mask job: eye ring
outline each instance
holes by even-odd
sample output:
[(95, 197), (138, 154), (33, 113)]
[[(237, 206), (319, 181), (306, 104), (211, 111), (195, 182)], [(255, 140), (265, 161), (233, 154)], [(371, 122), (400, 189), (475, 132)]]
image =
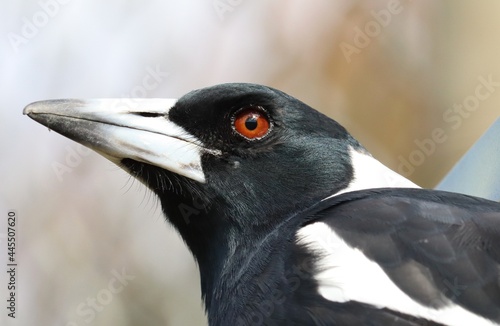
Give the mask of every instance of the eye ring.
[(233, 130), (241, 136), (249, 140), (256, 140), (261, 139), (267, 135), (272, 128), (272, 124), (265, 109), (259, 106), (252, 105), (243, 108), (235, 112), (232, 121), (232, 126)]

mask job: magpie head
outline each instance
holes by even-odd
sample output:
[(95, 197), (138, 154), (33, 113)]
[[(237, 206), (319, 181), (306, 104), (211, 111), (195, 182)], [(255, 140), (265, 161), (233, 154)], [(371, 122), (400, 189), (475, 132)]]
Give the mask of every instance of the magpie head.
[(122, 167), (157, 194), (168, 220), (174, 224), (198, 260), (210, 259), (212, 264), (246, 241), (251, 242), (265, 236), (289, 217), (315, 203), (347, 187), (353, 178), (353, 170), (350, 157), (350, 149), (363, 150), (342, 126), (296, 99), (280, 91), (260, 85), (238, 83), (218, 85), (193, 91), (178, 100), (146, 99), (92, 100), (62, 100), (35, 102), (24, 110), (30, 117), (56, 131), (95, 150)]
[[(236, 229), (249, 230), (261, 228), (271, 228), (284, 218), (346, 187), (352, 179), (353, 173), (350, 161), (350, 148), (362, 148), (342, 126), (289, 95), (271, 88), (252, 84), (224, 84), (194, 91), (181, 98), (169, 111), (167, 117), (169, 121), (182, 128), (198, 145), (200, 178), (194, 179), (177, 176), (160, 168), (128, 160), (123, 162), (133, 175), (139, 178), (159, 195), (168, 216), (183, 217), (183, 223), (231, 224)], [(176, 199), (172, 200), (172, 192)], [(167, 184), (164, 179), (170, 180)]]

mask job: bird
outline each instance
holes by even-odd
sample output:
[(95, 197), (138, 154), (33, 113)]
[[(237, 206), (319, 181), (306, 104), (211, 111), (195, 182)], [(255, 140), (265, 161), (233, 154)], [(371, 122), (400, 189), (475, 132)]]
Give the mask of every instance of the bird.
[(155, 193), (167, 220), (175, 227), (196, 260), (200, 275), (201, 293), (209, 325), (500, 325), (500, 203), (462, 194), (422, 188), (384, 165), (370, 154), (342, 125), (292, 96), (275, 88), (251, 83), (226, 83), (194, 90), (177, 99), (71, 99), (38, 101), (28, 105), (22, 112), (52, 130), (92, 149), (119, 166)]

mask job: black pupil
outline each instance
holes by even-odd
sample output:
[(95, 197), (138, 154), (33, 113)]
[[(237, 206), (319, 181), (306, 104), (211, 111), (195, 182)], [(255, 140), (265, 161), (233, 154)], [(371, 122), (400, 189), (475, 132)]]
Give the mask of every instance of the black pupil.
[(245, 127), (249, 130), (254, 130), (257, 128), (258, 124), (258, 118), (256, 115), (252, 115), (248, 117), (245, 122)]

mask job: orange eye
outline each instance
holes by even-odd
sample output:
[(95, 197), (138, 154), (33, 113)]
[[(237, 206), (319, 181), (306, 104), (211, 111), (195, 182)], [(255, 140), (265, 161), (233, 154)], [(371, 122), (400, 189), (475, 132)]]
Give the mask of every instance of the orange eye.
[(249, 107), (249, 108), (241, 110), (237, 113), (234, 119), (233, 124), (233, 128), (241, 135), (246, 138), (251, 140), (261, 138), (266, 135), (269, 131), (271, 126), (268, 118), (263, 111), (257, 107)]

